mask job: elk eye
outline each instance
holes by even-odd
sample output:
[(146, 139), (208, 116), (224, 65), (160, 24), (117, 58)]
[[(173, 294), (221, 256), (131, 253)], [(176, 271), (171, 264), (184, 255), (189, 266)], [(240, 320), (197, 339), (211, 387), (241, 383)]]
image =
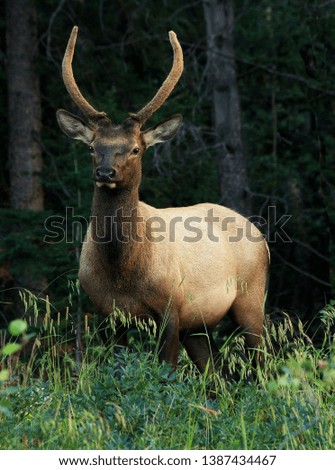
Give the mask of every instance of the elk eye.
[(94, 149), (93, 146), (89, 146), (89, 149), (90, 153), (93, 153)]
[(137, 147), (133, 149), (132, 154), (136, 154), (135, 155), (139, 153), (140, 152), (140, 148)]

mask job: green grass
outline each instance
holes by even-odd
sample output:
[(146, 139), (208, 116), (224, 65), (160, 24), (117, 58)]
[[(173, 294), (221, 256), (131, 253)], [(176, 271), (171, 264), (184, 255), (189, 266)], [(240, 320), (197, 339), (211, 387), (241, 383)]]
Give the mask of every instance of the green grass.
[[(321, 313), (324, 324), (323, 341), (317, 350), (306, 335), (300, 322), (295, 332), (291, 320), (284, 318), (278, 325), (268, 326), (264, 365), (256, 370), (257, 380), (249, 382), (244, 379), (251, 364), (243, 364), (237, 353), (242, 344), (240, 338), (230, 339), (222, 347), (232, 369), (238, 368), (243, 376), (239, 382), (226, 383), (217, 376), (208, 377), (199, 375), (183, 351), (180, 356), (180, 367), (171, 377), (169, 367), (158, 364), (154, 339), (149, 337), (149, 346), (137, 330), (131, 336), (131, 348), (121, 356), (122, 378), (115, 376), (111, 350), (99, 343), (93, 320), (87, 317), (83, 330), (84, 354), (80, 369), (75, 363), (73, 351), (74, 324), (68, 310), (62, 321), (57, 313), (52, 321), (52, 308), (47, 302), (44, 307), (44, 320), (39, 334), (29, 341), (31, 345), (26, 358), (15, 361), (13, 356), (2, 357), (2, 366), (8, 370), (0, 387), (0, 449), (334, 449), (335, 395), (335, 349), (331, 329), (335, 319), (335, 307), (329, 306)], [(28, 296), (24, 299), (26, 311), (37, 311), (36, 299)], [(24, 343), (29, 340), (25, 332), (19, 338)], [(216, 397), (212, 399), (209, 390), (215, 391)]]

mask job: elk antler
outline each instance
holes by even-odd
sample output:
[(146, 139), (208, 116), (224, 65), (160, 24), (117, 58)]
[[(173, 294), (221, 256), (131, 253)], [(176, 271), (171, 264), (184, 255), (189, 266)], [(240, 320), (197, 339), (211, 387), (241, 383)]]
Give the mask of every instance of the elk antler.
[(83, 96), (80, 91), (78, 87), (74, 78), (72, 67), (72, 62), (78, 31), (78, 27), (74, 26), (71, 33), (64, 56), (62, 64), (62, 74), (64, 83), (67, 90), (74, 103), (78, 106), (89, 119), (93, 121), (97, 120), (97, 119), (106, 117), (106, 113), (102, 112), (99, 112), (91, 106)]
[(171, 70), (169, 74), (156, 94), (149, 103), (144, 106), (139, 112), (135, 113), (130, 113), (131, 117), (135, 119), (142, 125), (149, 119), (156, 110), (160, 108), (169, 96), (173, 90), (179, 79), (183, 71), (183, 54), (181, 46), (174, 31), (169, 31), (169, 39), (171, 44), (173, 48), (174, 54), (173, 64)]

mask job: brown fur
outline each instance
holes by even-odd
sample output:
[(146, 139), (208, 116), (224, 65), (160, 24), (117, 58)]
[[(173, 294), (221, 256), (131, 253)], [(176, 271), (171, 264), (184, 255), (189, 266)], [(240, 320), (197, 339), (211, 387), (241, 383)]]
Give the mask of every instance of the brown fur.
[[(141, 157), (147, 147), (168, 140), (177, 132), (181, 123), (181, 116), (176, 115), (145, 131), (141, 131), (141, 125), (135, 117), (130, 117), (121, 125), (113, 125), (106, 116), (96, 121), (92, 120), (88, 124), (64, 110), (58, 110), (57, 117), (61, 128), (70, 137), (81, 140), (90, 146), (93, 163), (93, 177), (96, 181), (92, 206), (92, 219), (81, 253), (79, 275), (80, 283), (98, 309), (106, 316), (113, 314), (113, 305), (133, 317), (154, 318), (160, 327), (160, 358), (176, 366), (181, 341), (198, 368), (203, 372), (209, 360), (215, 361), (219, 352), (210, 334), (224, 316), (230, 311), (237, 324), (244, 329), (248, 346), (256, 348), (263, 332), (264, 301), (269, 259), (267, 244), (256, 227), (239, 214), (227, 208), (213, 204), (200, 204), (188, 207), (157, 209), (139, 201), (138, 192), (141, 180)], [(166, 232), (158, 233), (155, 229), (157, 221)], [(126, 345), (124, 331), (119, 337), (120, 344)], [(190, 231), (191, 222), (198, 232)], [(209, 215), (212, 219), (209, 233)]]

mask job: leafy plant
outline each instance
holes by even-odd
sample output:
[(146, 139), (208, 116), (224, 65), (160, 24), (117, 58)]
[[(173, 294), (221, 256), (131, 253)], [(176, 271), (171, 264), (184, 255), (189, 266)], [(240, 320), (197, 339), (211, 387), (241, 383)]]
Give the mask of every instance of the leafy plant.
[[(21, 319), (11, 321), (8, 328), (9, 334), (11, 338), (2, 348), (0, 352), (1, 356), (0, 367), (1, 365), (0, 374), (0, 413), (7, 415), (10, 415), (10, 403), (9, 396), (15, 392), (15, 387), (4, 387), (4, 384), (8, 382), (10, 378), (10, 371), (5, 365), (7, 360), (13, 355), (21, 350), (23, 344), (29, 340), (29, 336), (26, 334), (28, 326), (26, 321)], [(12, 338), (20, 338), (20, 342), (14, 342)]]

